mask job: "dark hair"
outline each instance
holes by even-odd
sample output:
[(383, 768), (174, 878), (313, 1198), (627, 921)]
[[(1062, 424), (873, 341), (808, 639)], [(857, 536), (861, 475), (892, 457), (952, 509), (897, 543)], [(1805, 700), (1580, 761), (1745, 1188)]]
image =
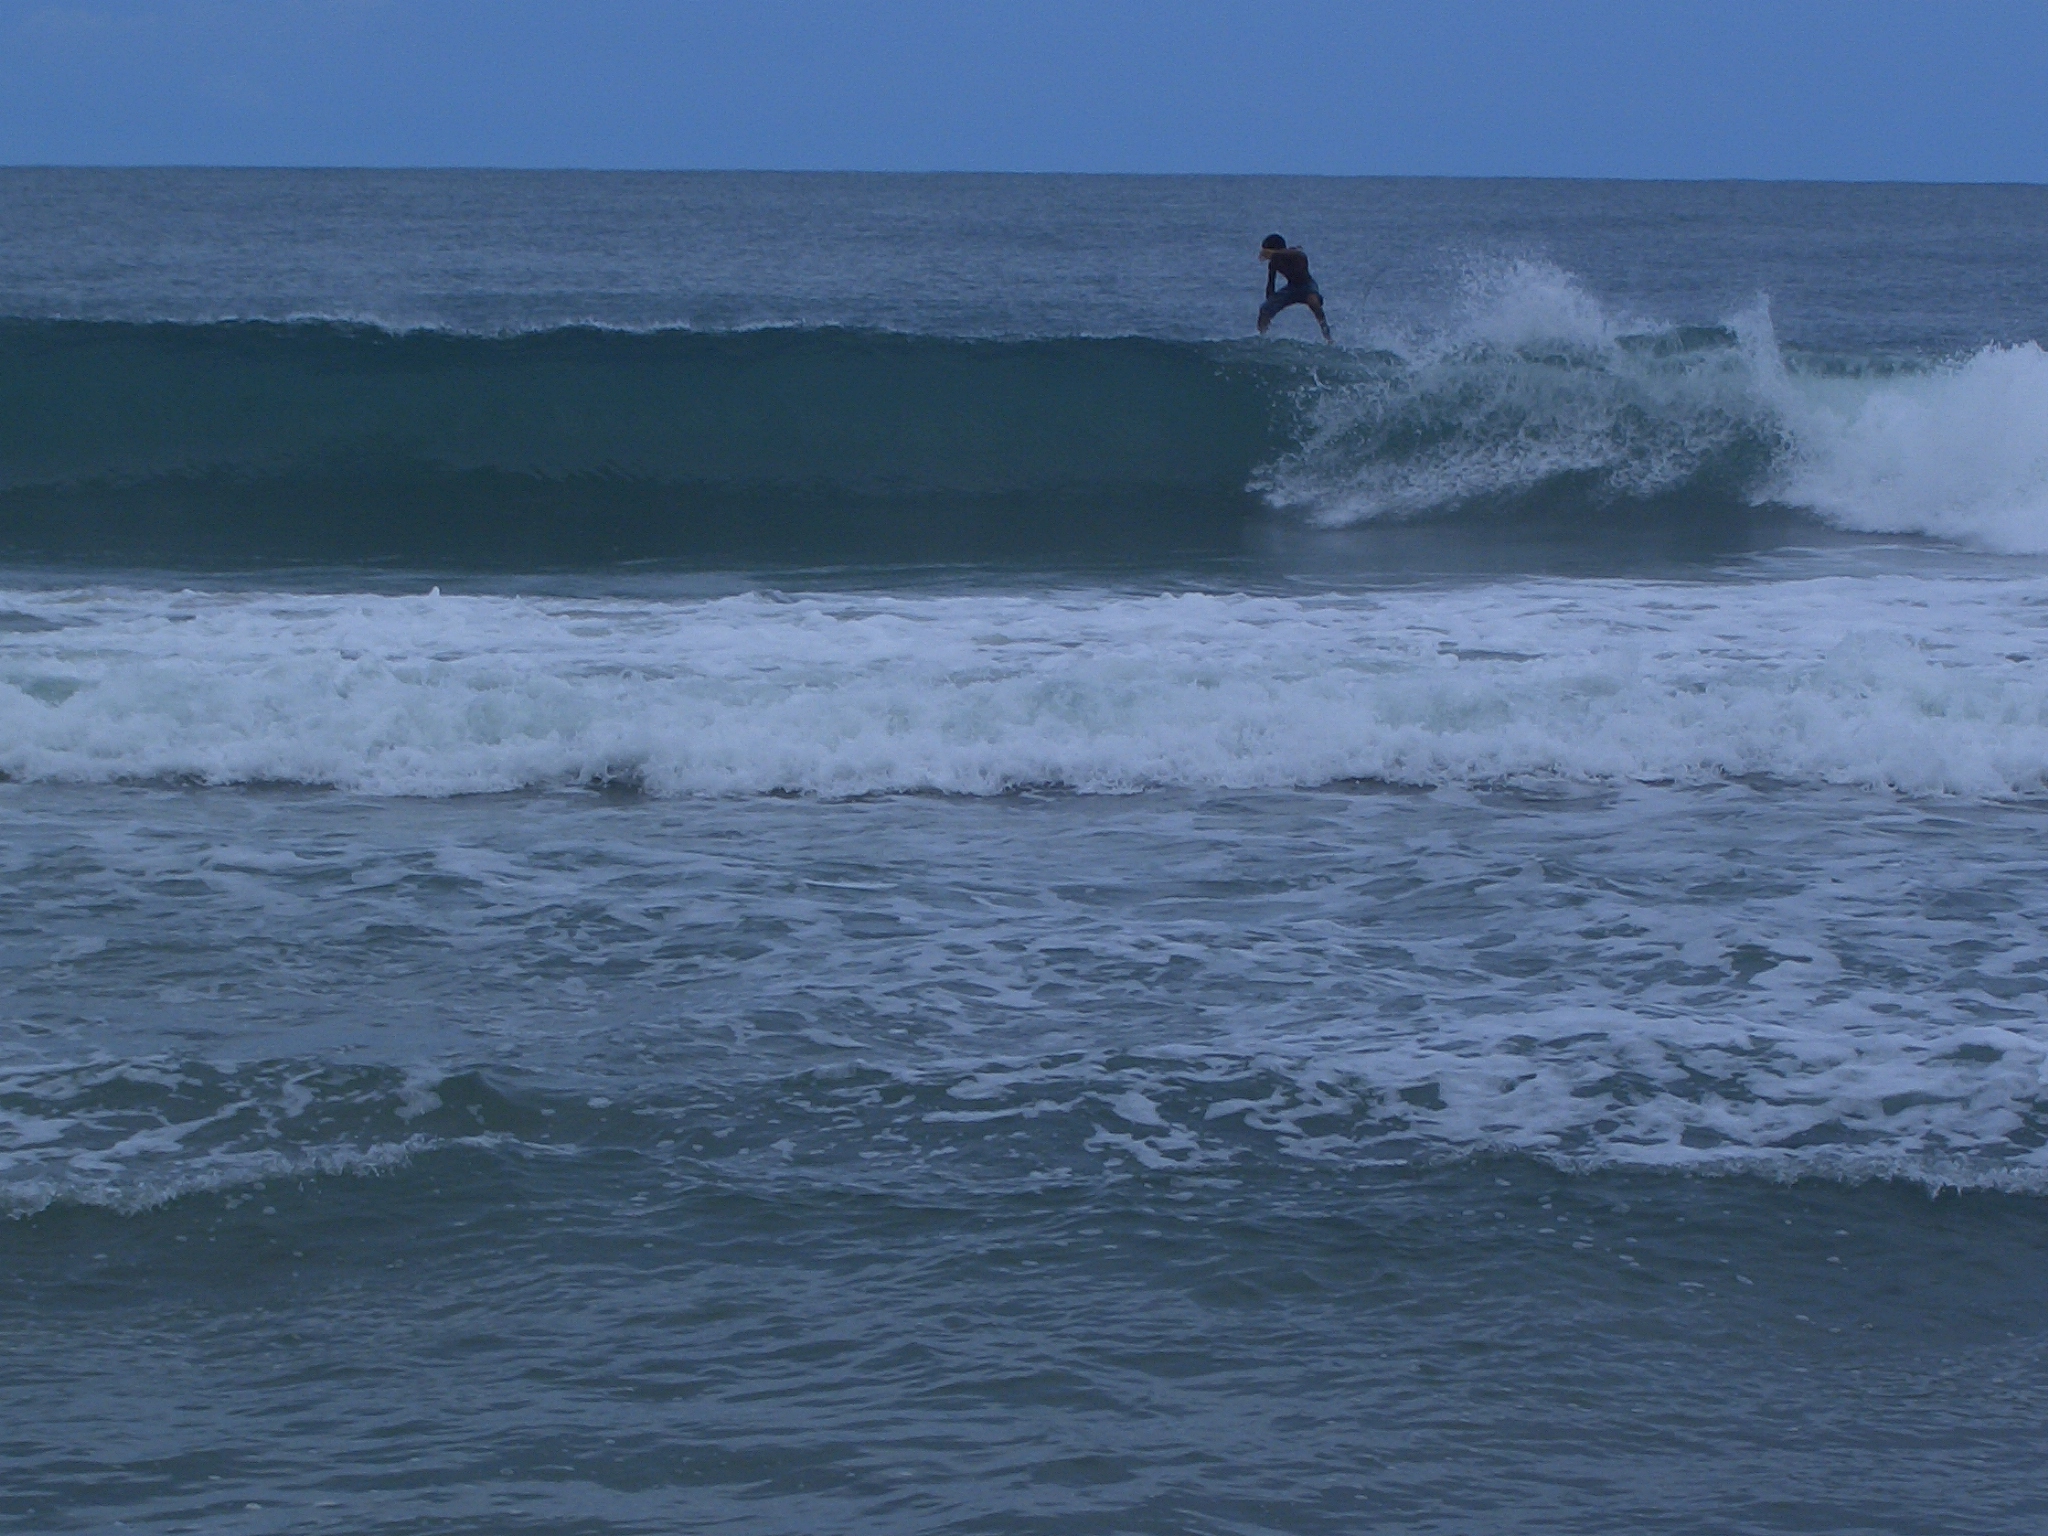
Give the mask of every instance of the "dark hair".
[(1267, 236), (1262, 242), (1261, 249), (1287, 249), (1287, 242), (1282, 235), (1275, 233)]

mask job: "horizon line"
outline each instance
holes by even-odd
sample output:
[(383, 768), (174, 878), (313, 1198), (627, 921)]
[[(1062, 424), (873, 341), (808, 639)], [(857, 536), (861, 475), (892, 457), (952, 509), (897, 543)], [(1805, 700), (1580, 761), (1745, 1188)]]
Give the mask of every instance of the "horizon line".
[(392, 164), (227, 162), (114, 162), (25, 161), (0, 163), (0, 171), (98, 172), (155, 171), (378, 174), (611, 175), (717, 175), (1031, 178), (1216, 179), (1276, 181), (1545, 182), (1681, 185), (1972, 187), (2044, 188), (2048, 181), (1993, 178), (1959, 179), (1901, 176), (1846, 177), (1777, 175), (1652, 175), (1504, 172), (1299, 172), (1092, 170), (937, 169), (830, 167), (695, 166), (643, 167), (591, 165)]

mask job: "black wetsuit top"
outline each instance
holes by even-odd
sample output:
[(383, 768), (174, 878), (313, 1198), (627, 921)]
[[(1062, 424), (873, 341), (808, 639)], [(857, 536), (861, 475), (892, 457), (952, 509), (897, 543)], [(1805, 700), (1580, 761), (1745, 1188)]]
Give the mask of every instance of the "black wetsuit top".
[(1274, 295), (1276, 279), (1283, 279), (1288, 287), (1312, 284), (1306, 254), (1299, 249), (1291, 248), (1275, 254), (1268, 263), (1268, 280), (1266, 292), (1268, 297)]

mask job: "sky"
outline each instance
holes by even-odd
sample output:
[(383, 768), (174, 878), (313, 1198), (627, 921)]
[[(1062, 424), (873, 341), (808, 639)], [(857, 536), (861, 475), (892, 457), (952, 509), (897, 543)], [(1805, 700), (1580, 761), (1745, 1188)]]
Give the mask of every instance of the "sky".
[(1985, 181), (2048, 182), (2048, 0), (1306, 0), (1293, 4), (1176, 0), (841, 0), (0, 0), (0, 164), (163, 164), (1024, 171)]

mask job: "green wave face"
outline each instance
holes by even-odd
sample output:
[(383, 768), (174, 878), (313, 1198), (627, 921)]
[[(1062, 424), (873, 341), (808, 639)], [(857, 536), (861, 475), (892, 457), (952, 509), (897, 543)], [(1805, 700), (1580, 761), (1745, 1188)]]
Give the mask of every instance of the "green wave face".
[(389, 330), (323, 321), (202, 323), (0, 322), (0, 558), (138, 565), (384, 564), (489, 569), (579, 568), (638, 560), (775, 562), (1173, 557), (1239, 551), (1256, 522), (1316, 531), (1436, 524), (1467, 540), (1558, 546), (1646, 536), (1716, 547), (1749, 525), (1792, 453), (1800, 405), (1779, 358), (1719, 329), (1606, 339), (1595, 345), (1471, 343), (1408, 357), (1295, 345), (1120, 338), (958, 339), (832, 328), (710, 333), (573, 328), (491, 335)]
[(504, 336), (404, 333), (326, 323), (173, 325), (40, 322), (0, 325), (0, 549), (16, 554), (95, 558), (438, 560), (485, 566), (744, 554), (787, 556), (1215, 544), (1256, 508), (1249, 477), (1280, 444), (1279, 405), (1290, 370), (1247, 349), (1137, 339), (955, 340), (833, 330), (704, 334), (573, 329)]

